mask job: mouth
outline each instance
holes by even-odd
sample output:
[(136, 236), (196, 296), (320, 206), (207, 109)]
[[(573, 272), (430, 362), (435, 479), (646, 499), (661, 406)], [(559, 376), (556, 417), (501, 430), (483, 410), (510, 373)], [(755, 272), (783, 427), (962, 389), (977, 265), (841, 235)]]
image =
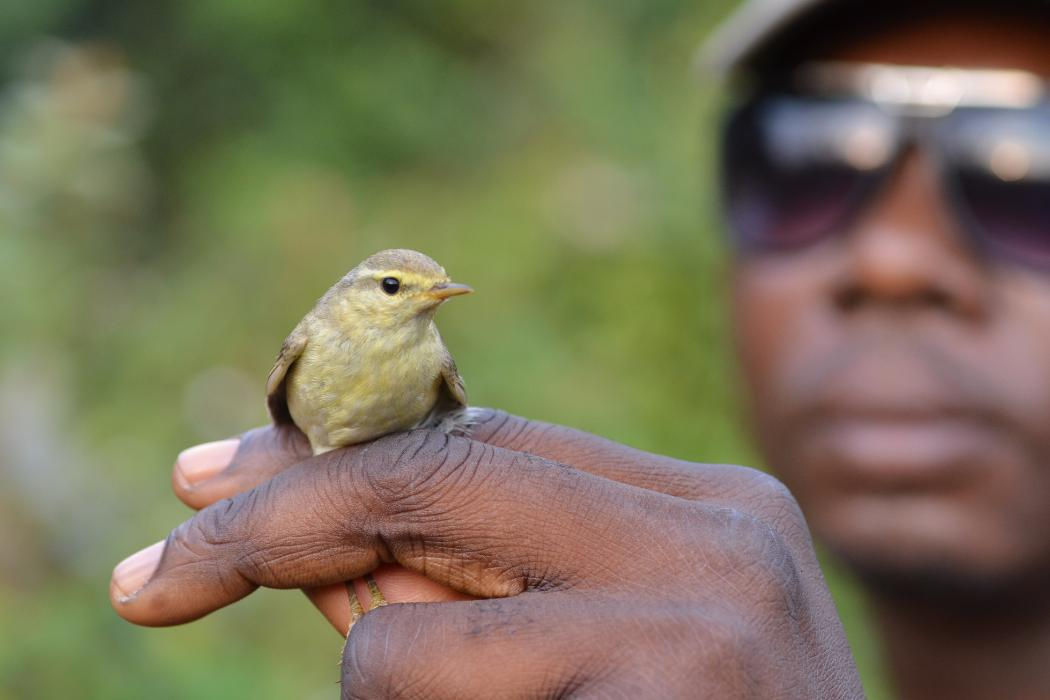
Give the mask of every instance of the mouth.
[(464, 284), (449, 282), (435, 284), (426, 292), (427, 296), (439, 301), (443, 301), (452, 297), (469, 294), (474, 291), (472, 287)]
[(951, 410), (918, 410), (903, 408), (841, 408), (825, 413), (814, 425), (807, 450), (811, 450), (820, 462), (829, 466), (827, 477), (851, 489), (870, 491), (895, 491), (941, 489), (956, 485), (973, 477), (975, 467), (982, 461), (979, 457), (993, 451), (998, 438), (996, 428), (976, 414)]
[(809, 375), (808, 381), (794, 387), (797, 411), (792, 420), (795, 443), (828, 482), (850, 491), (897, 492), (952, 489), (981, 478), (982, 466), (997, 462), (1010, 431), (983, 376), (951, 355), (916, 343), (884, 343), (877, 345), (853, 346)]

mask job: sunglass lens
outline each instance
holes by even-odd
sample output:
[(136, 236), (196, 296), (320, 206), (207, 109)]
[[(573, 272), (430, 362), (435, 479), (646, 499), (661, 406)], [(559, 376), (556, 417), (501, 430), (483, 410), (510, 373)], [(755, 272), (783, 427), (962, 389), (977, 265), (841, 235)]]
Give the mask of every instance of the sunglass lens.
[(737, 110), (727, 122), (722, 153), (723, 199), (731, 235), (741, 248), (793, 248), (812, 243), (845, 224), (894, 158), (897, 137), (894, 122), (872, 105), (863, 102), (821, 100), (787, 95), (764, 97)]
[(1050, 107), (1012, 110), (960, 110), (950, 118), (946, 147), (949, 168), (948, 179), (965, 216), (983, 244), (1014, 259), (1043, 268), (1050, 268)]

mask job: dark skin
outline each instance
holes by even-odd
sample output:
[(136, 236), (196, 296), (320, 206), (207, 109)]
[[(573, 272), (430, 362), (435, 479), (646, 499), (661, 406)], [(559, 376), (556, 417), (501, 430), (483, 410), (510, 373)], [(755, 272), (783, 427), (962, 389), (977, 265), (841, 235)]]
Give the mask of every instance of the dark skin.
[[(736, 334), (760, 443), (771, 465), (798, 499), (816, 535), (858, 573), (871, 594), (893, 677), (902, 698), (1050, 697), (1050, 585), (1050, 429), (1050, 274), (980, 257), (965, 241), (928, 157), (921, 149), (910, 153), (893, 179), (850, 227), (807, 249), (737, 261), (733, 285)], [(1050, 77), (1048, 22), (962, 14), (932, 23), (911, 24), (852, 40), (820, 58), (935, 66), (1018, 68)]]
[(303, 436), (291, 428), (263, 428), (244, 435), (229, 466), (196, 485), (177, 478), (179, 495), (196, 502), (238, 493), (205, 508), (169, 536), (159, 566), (139, 592), (121, 590), (126, 577), (118, 570), (110, 593), (117, 613), (137, 624), (166, 625), (189, 622), (248, 595), (258, 586), (289, 588), (331, 585), (361, 576), (383, 562), (398, 564), (452, 590), (489, 600), (393, 605), (371, 612), (355, 625), (345, 648), (342, 670), (343, 697), (516, 697), (553, 696), (862, 698), (851, 657), (800, 512), (780, 482), (753, 470), (734, 466), (693, 464), (641, 452), (577, 431), (490, 411), (468, 439), (418, 430), (310, 458)]

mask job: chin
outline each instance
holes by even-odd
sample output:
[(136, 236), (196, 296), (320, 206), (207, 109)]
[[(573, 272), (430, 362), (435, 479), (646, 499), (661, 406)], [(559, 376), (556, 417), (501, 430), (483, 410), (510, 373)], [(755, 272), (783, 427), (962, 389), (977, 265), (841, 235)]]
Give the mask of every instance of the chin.
[(1017, 598), (1012, 593), (1028, 588), (1046, 589), (1050, 573), (1050, 555), (1024, 533), (1013, 529), (998, 515), (972, 511), (950, 500), (927, 495), (918, 497), (875, 497), (843, 499), (839, 506), (811, 512), (810, 522), (818, 539), (874, 594), (896, 598), (910, 597), (941, 605), (974, 604), (1002, 606)]
[(857, 553), (840, 553), (837, 557), (869, 593), (884, 600), (911, 601), (930, 608), (951, 609), (965, 608), (971, 614), (1001, 612), (1016, 608), (1018, 612), (1031, 613), (1034, 598), (1043, 598), (1050, 573), (1050, 568), (1021, 571), (993, 571), (969, 566), (966, 562), (928, 559), (907, 563), (901, 561), (852, 555)]
[(1050, 557), (1050, 475), (1043, 462), (1011, 432), (990, 421), (975, 421), (965, 418), (911, 420), (829, 417), (821, 423), (795, 426), (763, 446), (773, 468), (795, 494), (815, 536), (871, 589), (949, 599), (982, 598), (997, 595), (1036, 580), (1046, 588)]

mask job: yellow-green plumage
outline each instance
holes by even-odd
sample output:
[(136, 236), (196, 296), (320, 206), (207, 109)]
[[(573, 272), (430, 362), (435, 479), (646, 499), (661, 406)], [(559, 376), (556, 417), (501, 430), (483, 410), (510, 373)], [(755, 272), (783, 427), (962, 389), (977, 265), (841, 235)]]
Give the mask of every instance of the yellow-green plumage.
[[(315, 454), (339, 447), (372, 439), (388, 433), (426, 425), (454, 427), (467, 405), (462, 379), (432, 320), (436, 309), (446, 298), (471, 291), (468, 287), (451, 283), (443, 268), (425, 254), (403, 249), (378, 252), (349, 272), (323, 296), (286, 339), (267, 383), (268, 405), (276, 423), (292, 421), (307, 435)], [(397, 293), (384, 290), (384, 280), (398, 280)]]

